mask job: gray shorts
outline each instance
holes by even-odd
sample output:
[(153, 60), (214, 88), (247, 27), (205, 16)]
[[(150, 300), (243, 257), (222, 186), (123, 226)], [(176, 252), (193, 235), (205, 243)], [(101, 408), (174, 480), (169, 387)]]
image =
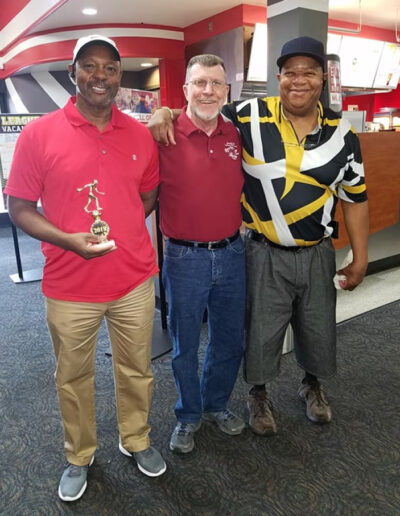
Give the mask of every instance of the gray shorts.
[(334, 248), (330, 239), (326, 239), (319, 244), (296, 251), (279, 249), (246, 237), (247, 275), (247, 335), (244, 368), (244, 376), (247, 383), (255, 385), (269, 382), (279, 374), (282, 351), (286, 331), (290, 322), (294, 333), (294, 347), (297, 362), (302, 369), (318, 377), (327, 378), (336, 372), (336, 292), (333, 281), (336, 270)]

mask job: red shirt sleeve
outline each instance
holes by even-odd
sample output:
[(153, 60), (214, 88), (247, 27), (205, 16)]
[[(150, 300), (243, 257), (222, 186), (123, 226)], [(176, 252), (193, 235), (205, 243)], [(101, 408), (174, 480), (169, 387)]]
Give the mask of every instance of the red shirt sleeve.
[(43, 166), (40, 161), (40, 152), (38, 140), (35, 136), (34, 129), (29, 123), (22, 131), (18, 138), (13, 157), (10, 173), (5, 190), (5, 194), (32, 201), (36, 201), (40, 198), (43, 188), (43, 180), (45, 173)]
[(158, 150), (157, 146), (153, 140), (151, 136), (150, 137), (151, 139), (149, 160), (148, 165), (143, 175), (141, 183), (139, 189), (140, 192), (146, 192), (150, 191), (154, 189), (158, 186), (159, 182), (159, 163)]

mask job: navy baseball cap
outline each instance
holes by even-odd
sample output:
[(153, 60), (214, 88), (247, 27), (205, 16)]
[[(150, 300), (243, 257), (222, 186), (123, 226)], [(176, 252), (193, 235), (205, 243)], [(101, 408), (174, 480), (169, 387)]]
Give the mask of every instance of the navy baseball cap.
[(277, 60), (277, 64), (280, 70), (286, 60), (294, 56), (306, 56), (315, 59), (322, 67), (325, 71), (325, 55), (323, 43), (311, 37), (303, 36), (291, 40), (285, 43), (282, 48), (280, 57)]

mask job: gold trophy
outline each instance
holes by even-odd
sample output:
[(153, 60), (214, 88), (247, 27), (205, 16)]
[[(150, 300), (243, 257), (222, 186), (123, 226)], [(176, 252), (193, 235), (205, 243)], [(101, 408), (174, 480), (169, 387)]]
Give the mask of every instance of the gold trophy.
[[(93, 245), (97, 248), (102, 247), (107, 248), (115, 246), (115, 242), (107, 239), (110, 229), (109, 225), (105, 221), (101, 220), (102, 209), (99, 204), (99, 201), (96, 194), (104, 195), (104, 193), (99, 191), (97, 187), (99, 181), (95, 179), (92, 183), (87, 184), (80, 188), (76, 188), (79, 193), (88, 188), (89, 191), (88, 196), (88, 202), (83, 209), (95, 219), (89, 231), (95, 236), (101, 238), (101, 242)], [(95, 208), (91, 210), (89, 208), (94, 201), (95, 205)]]

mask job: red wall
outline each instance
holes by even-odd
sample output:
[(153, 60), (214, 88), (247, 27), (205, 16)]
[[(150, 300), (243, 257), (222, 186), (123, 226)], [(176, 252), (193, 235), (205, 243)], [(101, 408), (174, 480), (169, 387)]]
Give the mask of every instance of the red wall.
[(385, 108), (389, 107), (394, 108), (398, 108), (400, 111), (400, 85), (398, 85), (397, 89), (392, 91), (388, 93), (376, 94), (374, 96), (374, 112), (377, 113), (379, 112), (381, 108)]
[(0, 11), (0, 29), (4, 28), (18, 13), (21, 10), (29, 3), (29, 0), (12, 0), (14, 1), (3, 2)]
[(242, 4), (194, 24), (189, 26), (184, 29), (185, 39), (185, 45), (188, 46), (221, 33), (227, 32), (238, 27), (247, 25), (251, 26), (257, 23), (266, 23), (267, 17), (266, 13), (267, 11), (265, 7)]
[(190, 45), (211, 37), (228, 31), (243, 25), (243, 5), (239, 5), (235, 7), (191, 25), (184, 29), (184, 37), (185, 47)]
[(343, 110), (348, 110), (348, 105), (357, 105), (359, 111), (366, 111), (366, 121), (373, 121), (374, 107), (374, 100), (375, 94), (371, 94), (369, 95), (350, 96), (343, 99)]
[[(349, 36), (354, 37), (359, 37), (369, 39), (375, 39), (389, 42), (396, 43), (396, 39), (394, 27), (395, 27), (393, 20), (393, 30), (389, 30), (363, 25), (359, 34), (355, 33), (350, 34), (345, 32), (335, 31), (329, 30), (329, 32), (333, 32), (336, 34), (340, 34)], [(337, 27), (355, 29), (357, 25), (337, 20), (328, 19), (328, 27)]]
[(346, 97), (343, 101), (343, 109), (347, 110), (349, 105), (357, 105), (359, 110), (364, 110), (367, 112), (366, 117), (366, 121), (373, 121), (373, 117), (375, 113), (379, 113), (382, 108), (396, 108), (400, 110), (400, 85), (398, 85), (397, 89), (390, 92)]

